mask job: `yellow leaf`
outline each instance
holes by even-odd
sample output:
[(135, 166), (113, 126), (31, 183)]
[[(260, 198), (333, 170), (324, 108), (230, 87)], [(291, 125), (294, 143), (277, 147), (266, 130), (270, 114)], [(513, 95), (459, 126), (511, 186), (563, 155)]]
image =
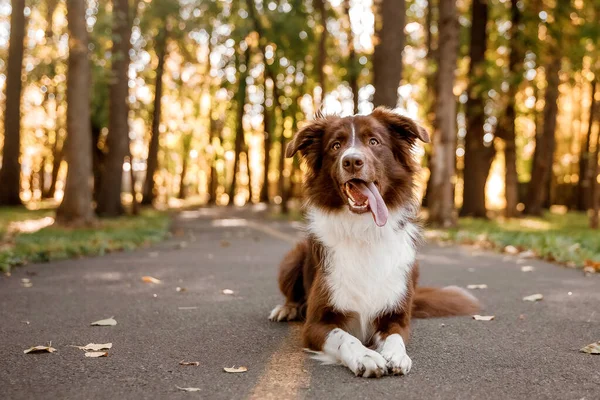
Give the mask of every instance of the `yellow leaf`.
[(543, 299), (543, 295), (541, 294), (532, 294), (534, 295), (530, 295), (523, 298), (524, 301), (529, 301), (533, 302), (542, 300)]
[(180, 365), (185, 366), (199, 366), (200, 364), (200, 363), (196, 361), (194, 362), (187, 362), (182, 360), (182, 361), (179, 362)]
[(487, 284), (472, 284), (467, 286), (468, 289), (484, 289), (488, 288)]
[(579, 350), (582, 352), (590, 354), (600, 354), (600, 341), (598, 341), (598, 342), (590, 344), (586, 346)]
[(85, 357), (92, 358), (106, 357), (108, 356), (108, 352), (86, 352), (85, 355)]
[(534, 267), (532, 266), (522, 266), (521, 269), (522, 272), (530, 272), (534, 271)]
[(477, 315), (473, 315), (473, 319), (474, 319), (478, 321), (490, 321), (495, 319), (495, 316), (487, 316)]
[(225, 372), (232, 373), (242, 373), (247, 372), (248, 368), (243, 366), (237, 367), (233, 366), (235, 367), (225, 367), (224, 370)]
[(39, 345), (41, 346), (35, 346), (25, 350), (24, 351), (25, 354), (32, 353), (41, 352), (45, 352), (52, 353), (58, 351), (54, 348), (49, 346), (43, 346)]
[(176, 385), (177, 389), (188, 392), (194, 392), (201, 391), (201, 388), (189, 387), (186, 388), (177, 386)]
[(110, 318), (93, 322), (90, 324), (93, 326), (113, 326), (117, 325), (117, 321), (113, 318), (115, 317), (110, 317)]
[(162, 282), (158, 279), (151, 276), (144, 276), (141, 278), (143, 282), (147, 283), (158, 284)]
[(234, 291), (229, 289), (223, 289), (222, 292), (223, 294), (230, 295), (234, 294)]
[(90, 343), (84, 346), (74, 346), (82, 350), (89, 351), (93, 351), (108, 350), (112, 348), (112, 343), (98, 344)]

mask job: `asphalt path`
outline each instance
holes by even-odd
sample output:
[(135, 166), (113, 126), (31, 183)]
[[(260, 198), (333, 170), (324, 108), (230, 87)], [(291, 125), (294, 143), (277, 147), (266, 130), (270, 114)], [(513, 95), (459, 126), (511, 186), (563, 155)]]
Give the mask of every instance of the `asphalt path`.
[[(387, 398), (420, 399), (600, 399), (600, 356), (579, 353), (580, 347), (600, 340), (600, 276), (585, 276), (582, 272), (534, 260), (479, 251), (464, 247), (425, 245), (420, 252), (423, 285), (455, 285), (486, 284), (488, 288), (472, 291), (486, 305), (482, 314), (496, 316), (493, 321), (476, 321), (468, 317), (414, 321), (408, 352), (414, 364), (409, 376), (374, 379), (358, 378), (341, 366), (322, 366), (302, 352), (299, 336), (301, 325), (269, 322), (267, 313), (282, 300), (276, 285), (277, 263), (302, 233), (300, 224), (269, 220), (262, 214), (241, 210), (205, 209), (184, 212), (175, 219), (172, 238), (150, 248), (100, 257), (30, 265), (15, 269), (10, 277), (0, 277), (0, 399), (168, 399), (175, 398), (230, 399), (370, 399)], [(112, 342), (108, 357), (88, 358), (75, 345)], [(26, 348), (51, 343), (56, 353), (24, 354)], [(112, 316), (117, 322), (116, 326), (90, 326), (91, 322)], [(223, 367), (246, 366), (246, 373), (225, 373)], [(524, 296), (541, 293), (544, 300), (535, 302), (522, 301)], [(161, 280), (158, 284), (142, 282), (143, 275)], [(199, 388), (198, 392), (183, 392), (178, 387)], [(199, 366), (182, 366), (180, 361), (198, 362)], [(533, 266), (533, 272), (522, 272), (522, 266)]]

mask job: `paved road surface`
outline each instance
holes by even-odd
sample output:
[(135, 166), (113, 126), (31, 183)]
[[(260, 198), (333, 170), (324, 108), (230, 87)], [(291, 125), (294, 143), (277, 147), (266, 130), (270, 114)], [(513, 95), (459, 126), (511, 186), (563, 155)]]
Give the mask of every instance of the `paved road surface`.
[[(408, 350), (414, 365), (409, 376), (374, 379), (355, 378), (346, 368), (319, 365), (301, 352), (298, 336), (300, 325), (271, 323), (267, 319), (268, 311), (281, 301), (275, 279), (278, 262), (299, 232), (292, 224), (248, 217), (248, 213), (205, 210), (184, 212), (176, 222), (175, 234), (171, 239), (152, 248), (97, 258), (65, 261), (16, 269), (11, 277), (0, 277), (0, 399), (165, 399), (169, 398), (236, 399), (248, 398), (365, 399), (390, 398), (419, 399), (600, 399), (600, 357), (579, 353), (578, 348), (600, 339), (600, 278), (534, 260), (527, 261), (536, 271), (524, 273), (516, 258), (488, 253), (475, 254), (467, 248), (427, 246), (422, 251), (422, 281), (429, 285), (461, 285), (484, 283), (490, 288), (475, 292), (486, 305), (485, 314), (496, 316), (493, 322), (480, 322), (467, 318), (416, 320)], [(69, 346), (91, 343), (114, 343), (108, 358), (86, 359), (81, 350)], [(53, 354), (23, 354), (24, 348), (49, 343), (59, 351)], [(89, 322), (113, 316), (119, 323), (113, 327), (91, 327)], [(235, 365), (248, 366), (248, 373), (226, 374), (221, 368)], [(545, 300), (535, 303), (521, 301), (524, 296), (542, 292)], [(163, 281), (157, 286), (140, 281), (147, 274)], [(177, 386), (201, 388), (196, 394), (178, 391)], [(200, 362), (200, 367), (178, 365), (181, 360)], [(22, 286), (21, 278), (29, 278), (34, 285), (28, 289)], [(233, 289), (234, 295), (223, 295), (222, 289)]]

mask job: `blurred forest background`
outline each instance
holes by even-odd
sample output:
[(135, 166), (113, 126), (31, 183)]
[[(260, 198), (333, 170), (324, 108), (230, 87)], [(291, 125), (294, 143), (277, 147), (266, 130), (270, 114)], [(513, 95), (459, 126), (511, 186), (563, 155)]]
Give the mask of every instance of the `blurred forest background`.
[(0, 144), (1, 152), (0, 207), (25, 205), (33, 209), (55, 204), (57, 223), (78, 226), (96, 223), (96, 218), (138, 213), (140, 206), (168, 207), (185, 204), (238, 205), (257, 203), (276, 205), (284, 213), (297, 208), (301, 195), (302, 167), (298, 159), (285, 159), (283, 149), (302, 121), (310, 120), (317, 110), (344, 115), (368, 112), (382, 104), (417, 119), (432, 132), (432, 144), (416, 152), (424, 167), (420, 186), (431, 224), (454, 227), (458, 215), (475, 217), (540, 215), (552, 205), (586, 212), (592, 226), (598, 227), (600, 124), (600, 0), (0, 0)]

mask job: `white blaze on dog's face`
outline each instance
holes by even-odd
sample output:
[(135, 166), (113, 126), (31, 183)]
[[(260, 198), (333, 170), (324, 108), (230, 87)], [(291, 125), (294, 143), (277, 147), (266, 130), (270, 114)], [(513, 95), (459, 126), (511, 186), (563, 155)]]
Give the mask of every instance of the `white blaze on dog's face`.
[(398, 209), (413, 198), (413, 176), (418, 168), (411, 151), (417, 139), (429, 143), (429, 136), (425, 130), (408, 117), (401, 116), (385, 108), (377, 108), (369, 116), (337, 117), (330, 116), (317, 119), (298, 132), (287, 148), (286, 154), (289, 158), (299, 151), (307, 163), (308, 169), (305, 184), (305, 189), (309, 202), (325, 210), (335, 211), (347, 207), (352, 213), (359, 214), (370, 212), (376, 224), (383, 227), (386, 223), (390, 209)]

